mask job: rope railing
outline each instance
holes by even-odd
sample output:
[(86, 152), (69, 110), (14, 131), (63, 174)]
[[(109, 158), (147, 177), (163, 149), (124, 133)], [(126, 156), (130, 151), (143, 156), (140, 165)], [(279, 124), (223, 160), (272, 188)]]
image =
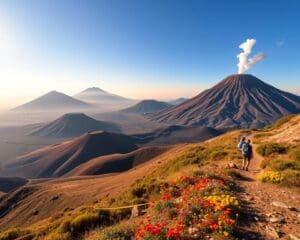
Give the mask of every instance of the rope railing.
[(95, 207), (96, 210), (110, 210), (123, 209), (132, 208), (136, 206), (138, 206), (136, 207), (148, 205), (150, 204), (149, 202), (147, 203), (137, 204), (124, 206), (116, 207), (107, 207), (99, 208)]

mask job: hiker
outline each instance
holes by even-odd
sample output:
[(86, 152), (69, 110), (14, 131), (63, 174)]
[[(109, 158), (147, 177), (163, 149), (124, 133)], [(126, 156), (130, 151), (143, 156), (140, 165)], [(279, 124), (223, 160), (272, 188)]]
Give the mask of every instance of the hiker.
[(244, 170), (248, 171), (248, 167), (253, 154), (252, 149), (251, 141), (249, 138), (248, 141), (244, 142), (242, 146), (242, 153), (243, 157), (242, 170)]
[(242, 137), (239, 142), (237, 146), (241, 151), (242, 149), (242, 147), (245, 142), (246, 138), (244, 137)]

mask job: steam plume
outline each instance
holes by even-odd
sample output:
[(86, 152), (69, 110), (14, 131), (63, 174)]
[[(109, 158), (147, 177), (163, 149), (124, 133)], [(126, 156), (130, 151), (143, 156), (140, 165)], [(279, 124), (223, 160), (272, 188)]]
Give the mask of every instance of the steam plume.
[(248, 57), (251, 53), (251, 51), (253, 47), (256, 43), (256, 40), (254, 39), (248, 39), (238, 47), (244, 51), (237, 55), (238, 60), (239, 58), (238, 69), (238, 73), (241, 74), (243, 73), (252, 67), (255, 63), (264, 59), (265, 58), (265, 54), (264, 53), (260, 53), (249, 59), (248, 58)]

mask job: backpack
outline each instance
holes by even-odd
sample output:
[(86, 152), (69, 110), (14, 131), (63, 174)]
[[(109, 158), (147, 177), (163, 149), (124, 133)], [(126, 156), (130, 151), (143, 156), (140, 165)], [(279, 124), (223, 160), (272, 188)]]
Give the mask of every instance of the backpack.
[(242, 146), (242, 154), (245, 156), (249, 156), (250, 154), (250, 150), (251, 152), (250, 148), (250, 144), (245, 142)]
[(237, 148), (242, 149), (242, 147), (245, 142), (243, 141), (239, 141), (238, 145), (237, 143)]

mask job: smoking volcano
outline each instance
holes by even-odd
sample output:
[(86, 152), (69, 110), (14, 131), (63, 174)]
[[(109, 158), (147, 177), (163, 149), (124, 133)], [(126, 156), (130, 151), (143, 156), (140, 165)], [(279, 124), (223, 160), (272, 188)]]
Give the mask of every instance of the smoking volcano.
[(204, 91), (195, 97), (182, 104), (158, 113), (152, 116), (153, 120), (166, 123), (193, 126), (204, 126), (224, 129), (233, 128), (260, 128), (272, 123), (281, 117), (288, 114), (300, 112), (300, 97), (278, 89), (264, 82), (252, 75), (246, 74), (235, 74), (229, 76), (213, 87)]

